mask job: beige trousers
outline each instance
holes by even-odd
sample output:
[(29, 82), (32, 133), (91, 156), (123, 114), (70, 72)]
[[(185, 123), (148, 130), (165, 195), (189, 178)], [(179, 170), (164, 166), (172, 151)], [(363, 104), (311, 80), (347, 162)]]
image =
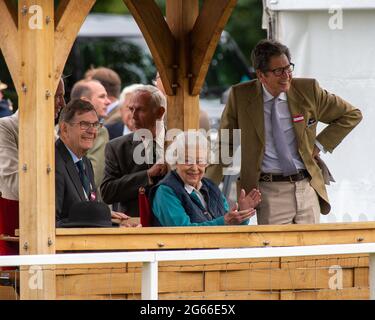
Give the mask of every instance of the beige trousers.
[(259, 182), (259, 188), (262, 195), (262, 200), (260, 204), (257, 208), (257, 220), (259, 225), (270, 224), (310, 224), (319, 223), (320, 215), (320, 207), (318, 197), (315, 191), (311, 186), (307, 178), (297, 182)]

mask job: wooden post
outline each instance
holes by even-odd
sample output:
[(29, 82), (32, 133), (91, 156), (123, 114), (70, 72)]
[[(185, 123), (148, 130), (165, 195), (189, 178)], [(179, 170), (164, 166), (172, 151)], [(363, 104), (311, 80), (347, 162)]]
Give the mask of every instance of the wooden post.
[(199, 125), (199, 95), (190, 95), (190, 80), (193, 76), (190, 71), (191, 51), (190, 33), (193, 29), (199, 13), (199, 0), (166, 0), (166, 10), (167, 22), (172, 33), (178, 44), (176, 55), (178, 58), (177, 63), (174, 67), (176, 71), (176, 94), (172, 96), (167, 95), (168, 107), (167, 115), (168, 125), (168, 129), (177, 128), (182, 130), (193, 129), (197, 129)]
[(175, 81), (174, 72), (172, 66), (176, 64), (176, 42), (168, 26), (160, 9), (154, 0), (123, 0), (137, 23), (148, 45), (160, 75), (165, 90), (168, 95), (174, 95), (175, 91), (172, 85)]
[(205, 0), (199, 13), (199, 0), (166, 0), (166, 7), (167, 23), (154, 0), (123, 0), (132, 14), (143, 34), (153, 56), (167, 95), (168, 105), (167, 117), (168, 123), (168, 129), (176, 128), (182, 130), (197, 129), (199, 125), (199, 94), (205, 78), (209, 65), (222, 31), (235, 5), (238, 0)]
[(370, 253), (369, 256), (369, 288), (370, 294), (369, 292), (370, 298), (370, 300), (375, 300), (375, 253)]
[(85, 19), (96, 1), (97, 0), (60, 0), (55, 16), (55, 35), (54, 58), (54, 89), (58, 88), (57, 87), (67, 59), (77, 35)]
[(222, 32), (238, 0), (205, 0), (191, 34), (191, 50), (193, 57), (191, 60), (191, 71), (192, 77), (190, 94), (195, 95), (199, 94), (205, 78), (213, 55)]
[[(0, 9), (5, 9), (0, 16), (6, 19), (7, 28), (0, 35), (0, 39), (10, 40), (2, 46), (19, 95), (19, 188), (20, 210), (20, 254), (48, 254), (55, 253), (55, 173), (54, 134), (54, 97), (57, 86), (68, 55), (78, 32), (86, 16), (94, 4), (96, 0), (61, 0), (55, 16), (54, 7), (54, 0), (18, 0), (18, 19), (11, 6), (0, 3)], [(56, 299), (56, 292), (55, 273), (53, 265), (43, 269), (36, 267), (28, 269), (22, 269), (21, 276), (21, 299)], [(10, 55), (11, 50), (15, 51)]]
[(152, 262), (145, 262), (143, 263), (142, 274), (142, 297), (141, 295), (142, 300), (158, 300), (158, 261), (154, 261)]
[[(19, 107), (19, 186), (20, 208), (20, 254), (50, 254), (55, 253), (55, 214), (54, 143), (54, 81), (53, 77), (54, 57), (54, 0), (19, 0), (18, 5), (19, 45), (21, 60)], [(53, 267), (43, 269), (36, 267), (21, 273), (21, 299), (55, 299), (56, 295), (55, 274)]]
[(8, 2), (1, 0), (0, 3), (0, 46), (1, 50), (6, 62), (13, 81), (13, 82), (18, 94), (20, 90), (19, 87), (20, 58), (19, 55), (18, 44), (17, 13), (17, 8)]

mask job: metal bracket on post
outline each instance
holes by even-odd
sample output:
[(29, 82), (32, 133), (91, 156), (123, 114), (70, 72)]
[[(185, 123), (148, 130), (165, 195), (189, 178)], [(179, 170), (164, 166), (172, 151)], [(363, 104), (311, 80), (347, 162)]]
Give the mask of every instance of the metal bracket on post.
[(370, 296), (369, 294), (370, 300), (375, 300), (375, 253), (370, 253), (369, 256), (369, 286)]
[(158, 264), (157, 260), (152, 262), (144, 262), (143, 264), (142, 275), (142, 284), (141, 299), (144, 300), (158, 300)]

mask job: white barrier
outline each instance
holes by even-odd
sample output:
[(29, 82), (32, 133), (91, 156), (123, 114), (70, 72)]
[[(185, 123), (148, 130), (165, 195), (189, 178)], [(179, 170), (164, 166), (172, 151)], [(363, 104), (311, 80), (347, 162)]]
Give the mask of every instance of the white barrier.
[(375, 243), (364, 243), (362, 244), (349, 244), (327, 245), (284, 247), (243, 248), (223, 249), (199, 250), (146, 251), (130, 252), (88, 253), (42, 255), (0, 256), (0, 266), (29, 266), (83, 264), (110, 263), (143, 262), (142, 277), (142, 299), (153, 300), (158, 300), (158, 261), (165, 261), (207, 260), (226, 259), (262, 258), (283, 257), (311, 256), (320, 255), (355, 254), (369, 253), (369, 273), (370, 299), (375, 301)]

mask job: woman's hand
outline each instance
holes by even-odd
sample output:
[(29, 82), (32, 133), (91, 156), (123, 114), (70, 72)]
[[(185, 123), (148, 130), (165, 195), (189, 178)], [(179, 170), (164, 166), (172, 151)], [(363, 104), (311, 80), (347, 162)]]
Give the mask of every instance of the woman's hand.
[(245, 190), (241, 188), (241, 192), (239, 197), (238, 200), (240, 210), (246, 210), (254, 208), (258, 206), (258, 205), (261, 201), (261, 194), (259, 190), (254, 188), (246, 195)]
[(236, 203), (229, 212), (224, 215), (224, 221), (225, 225), (238, 225), (240, 224), (246, 220), (250, 219), (256, 212), (255, 208), (251, 208), (246, 210), (238, 211), (238, 203)]

